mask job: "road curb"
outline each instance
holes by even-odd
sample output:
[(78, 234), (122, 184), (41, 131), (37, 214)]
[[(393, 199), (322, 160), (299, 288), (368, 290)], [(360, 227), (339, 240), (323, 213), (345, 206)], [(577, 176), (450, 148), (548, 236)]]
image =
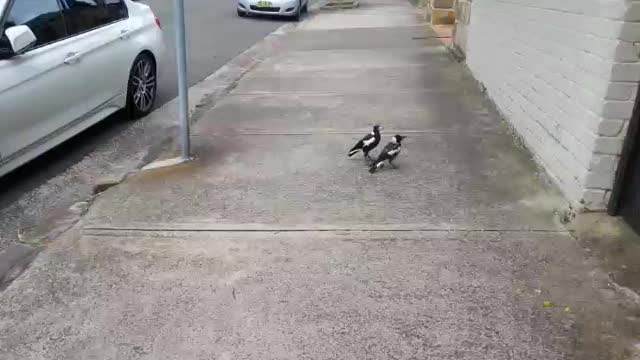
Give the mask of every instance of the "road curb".
[[(279, 41), (290, 32), (296, 29), (301, 22), (284, 24), (270, 33), (263, 39), (236, 56), (216, 71), (199, 82), (189, 88), (189, 113), (192, 118), (197, 109), (205, 105), (210, 105), (220, 98), (226, 95), (244, 75), (252, 69), (258, 64), (279, 50)], [(177, 115), (178, 97), (175, 97), (160, 108), (150, 114), (149, 116), (167, 115), (175, 120), (175, 126), (177, 126)], [(320, 10), (330, 0), (323, 0), (309, 6), (310, 12)], [(198, 119), (191, 118), (191, 123)]]
[[(214, 106), (218, 100), (227, 95), (237, 84), (242, 77), (260, 63), (280, 49), (280, 40), (295, 29), (307, 19), (298, 22), (283, 24), (252, 46), (237, 55), (217, 70), (199, 82), (189, 87), (189, 114), (190, 124), (196, 124), (203, 112)], [(145, 158), (127, 177), (135, 173), (145, 166), (155, 161), (162, 160), (162, 156), (174, 156), (162, 153), (168, 149), (177, 149), (179, 144), (175, 143), (179, 133), (178, 105), (179, 99), (176, 97), (171, 100), (145, 117), (144, 121), (160, 125), (162, 135), (157, 138), (154, 144), (150, 145)], [(319, 13), (330, 0), (319, 0), (309, 6), (309, 12), (306, 18), (311, 18)]]
[(0, 254), (0, 291), (5, 289), (9, 284), (24, 272), (31, 262), (36, 256), (38, 252), (38, 249), (22, 244), (13, 244), (4, 253)]
[[(191, 124), (197, 123), (203, 111), (215, 105), (217, 101), (230, 92), (244, 75), (278, 49), (278, 40), (295, 28), (295, 24), (284, 24), (269, 34), (265, 38), (239, 54), (213, 73), (189, 88), (189, 116)], [(144, 160), (139, 164), (134, 173), (150, 163), (158, 160), (164, 156), (163, 152), (178, 147), (177, 141), (179, 133), (178, 105), (179, 99), (177, 96), (145, 117), (144, 122), (154, 124), (153, 127), (160, 127), (160, 136), (150, 145)]]
[[(189, 112), (190, 124), (195, 124), (204, 112), (214, 106), (221, 99), (233, 90), (242, 77), (260, 63), (281, 49), (281, 40), (289, 33), (295, 30), (301, 22), (284, 24), (273, 31), (260, 41), (239, 54), (206, 78), (189, 88)], [(177, 115), (178, 107), (178, 97), (171, 100), (164, 105), (147, 116), (149, 120), (159, 124), (164, 124), (164, 136), (157, 139), (156, 144), (152, 144), (145, 159), (133, 173), (138, 171), (145, 166), (162, 158), (175, 156), (179, 145), (177, 141), (180, 127)], [(309, 6), (308, 18), (316, 16), (329, 0), (321, 0)]]

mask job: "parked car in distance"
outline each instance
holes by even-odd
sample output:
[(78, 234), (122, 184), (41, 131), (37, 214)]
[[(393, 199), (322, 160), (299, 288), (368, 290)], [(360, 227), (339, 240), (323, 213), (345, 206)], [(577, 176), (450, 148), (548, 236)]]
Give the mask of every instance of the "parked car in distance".
[(133, 118), (144, 116), (152, 110), (156, 98), (157, 80), (165, 47), (160, 23), (148, 6), (131, 0), (0, 0), (0, 177), (121, 109), (126, 109)]
[(238, 0), (237, 7), (237, 12), (238, 16), (243, 17), (250, 15), (270, 15), (290, 17), (297, 21), (300, 19), (301, 15), (308, 11), (308, 0)]

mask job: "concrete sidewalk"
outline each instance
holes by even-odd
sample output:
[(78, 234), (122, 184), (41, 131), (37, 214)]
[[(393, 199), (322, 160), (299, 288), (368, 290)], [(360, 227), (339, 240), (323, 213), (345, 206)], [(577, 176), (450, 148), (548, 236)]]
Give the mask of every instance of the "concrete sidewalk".
[[(144, 172), (107, 191), (95, 201), (82, 223), (46, 249), (27, 272), (0, 295), (0, 359), (605, 359), (622, 359), (629, 344), (626, 335), (635, 318), (628, 316), (607, 280), (554, 218), (563, 201), (539, 173), (525, 150), (515, 145), (510, 132), (464, 70), (421, 23), (419, 12), (402, 0), (366, 0), (358, 9), (315, 13), (286, 37), (279, 52), (248, 73), (231, 93), (204, 115), (194, 130), (195, 162), (173, 168)], [(371, 176), (362, 158), (346, 158), (347, 150), (374, 124), (383, 124), (385, 144), (395, 132), (409, 136), (395, 170), (385, 169)]]

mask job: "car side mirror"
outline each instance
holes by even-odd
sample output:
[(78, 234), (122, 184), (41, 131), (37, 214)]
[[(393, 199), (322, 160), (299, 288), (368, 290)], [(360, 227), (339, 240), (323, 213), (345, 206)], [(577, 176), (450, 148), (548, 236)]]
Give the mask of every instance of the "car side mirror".
[(6, 39), (7, 38), (12, 49), (10, 49), (14, 55), (18, 55), (23, 53), (31, 48), (36, 43), (37, 39), (33, 32), (28, 26), (24, 25), (19, 25), (17, 26), (10, 27), (5, 30)]

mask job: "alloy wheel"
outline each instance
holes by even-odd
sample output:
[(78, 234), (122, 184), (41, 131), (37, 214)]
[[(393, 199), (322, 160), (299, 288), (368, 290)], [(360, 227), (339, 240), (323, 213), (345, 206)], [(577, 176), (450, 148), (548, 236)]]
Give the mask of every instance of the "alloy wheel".
[(141, 58), (134, 66), (131, 82), (132, 99), (138, 113), (145, 113), (149, 112), (154, 103), (156, 91), (157, 81), (155, 71), (155, 67), (151, 60), (147, 58)]

